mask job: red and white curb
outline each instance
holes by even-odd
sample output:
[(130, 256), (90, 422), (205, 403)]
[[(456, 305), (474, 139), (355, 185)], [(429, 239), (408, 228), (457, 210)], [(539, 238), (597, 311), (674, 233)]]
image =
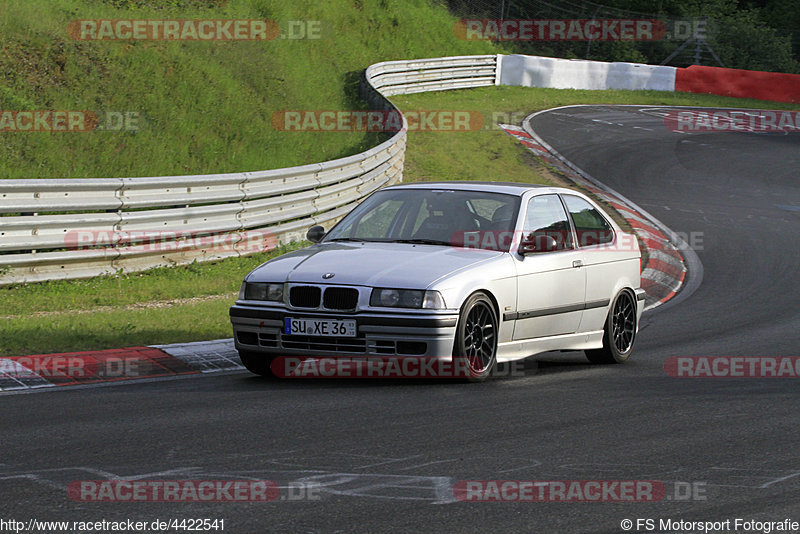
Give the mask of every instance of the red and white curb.
[(642, 265), (641, 286), (646, 291), (645, 309), (651, 309), (666, 302), (674, 297), (683, 285), (687, 271), (683, 256), (667, 235), (668, 229), (649, 215), (643, 212), (617, 192), (598, 182), (580, 169), (571, 164), (535, 135), (519, 126), (498, 124), (505, 132), (515, 138), (535, 154), (559, 170), (569, 179), (616, 209), (630, 224), (647, 249), (648, 254), (647, 263)]
[(53, 387), (91, 385), (138, 380), (148, 380), (243, 369), (232, 339), (130, 348), (0, 358), (0, 393), (48, 389)]

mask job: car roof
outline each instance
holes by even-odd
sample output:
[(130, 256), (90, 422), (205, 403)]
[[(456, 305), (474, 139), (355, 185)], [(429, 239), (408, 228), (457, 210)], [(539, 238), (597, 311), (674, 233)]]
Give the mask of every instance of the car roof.
[(469, 191), (482, 191), (502, 193), (516, 195), (520, 196), (526, 192), (534, 190), (541, 193), (550, 192), (572, 192), (572, 190), (561, 187), (557, 187), (526, 183), (483, 181), (435, 181), (433, 182), (418, 182), (397, 184), (387, 187), (387, 189), (439, 189)]

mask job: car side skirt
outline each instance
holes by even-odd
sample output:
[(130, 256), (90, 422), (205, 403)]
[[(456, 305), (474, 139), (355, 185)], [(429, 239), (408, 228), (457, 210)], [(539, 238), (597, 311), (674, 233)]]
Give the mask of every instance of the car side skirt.
[(503, 362), (512, 361), (545, 352), (559, 350), (585, 350), (602, 348), (604, 330), (585, 332), (553, 336), (499, 343), (497, 353), (497, 362)]

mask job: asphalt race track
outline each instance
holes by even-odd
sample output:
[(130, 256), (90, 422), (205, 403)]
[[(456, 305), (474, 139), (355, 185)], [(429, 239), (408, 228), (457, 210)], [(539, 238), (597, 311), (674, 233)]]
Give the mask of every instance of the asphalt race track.
[[(631, 107), (574, 107), (537, 114), (530, 123), (539, 135), (563, 155), (634, 202), (680, 234), (692, 235), (703, 270), (702, 281), (693, 293), (644, 316), (634, 358), (623, 366), (591, 366), (581, 353), (549, 354), (527, 361), (524, 375), (495, 379), (483, 384), (420, 381), (268, 381), (241, 373), (164, 381), (3, 396), (0, 420), (0, 518), (91, 521), (190, 518), (225, 519), (225, 532), (470, 532), (474, 531), (620, 533), (623, 519), (633, 520), (632, 532), (646, 532), (636, 519), (718, 521), (740, 518), (767, 521), (800, 520), (800, 381), (790, 378), (673, 378), (666, 374), (663, 363), (672, 356), (800, 356), (800, 294), (797, 288), (800, 224), (800, 134), (678, 133), (669, 130), (657, 110)], [(75, 502), (65, 491), (71, 481), (117, 479), (200, 480), (269, 479), (281, 486), (281, 497), (273, 502), (232, 503)], [(452, 487), (460, 480), (645, 480), (662, 482), (667, 493), (657, 502), (457, 502)]]

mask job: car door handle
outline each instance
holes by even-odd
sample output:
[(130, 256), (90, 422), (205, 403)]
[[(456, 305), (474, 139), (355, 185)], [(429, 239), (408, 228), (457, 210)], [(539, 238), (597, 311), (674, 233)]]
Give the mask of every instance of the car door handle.
[(574, 268), (579, 268), (583, 266), (583, 264), (582, 260), (574, 260), (572, 264)]

